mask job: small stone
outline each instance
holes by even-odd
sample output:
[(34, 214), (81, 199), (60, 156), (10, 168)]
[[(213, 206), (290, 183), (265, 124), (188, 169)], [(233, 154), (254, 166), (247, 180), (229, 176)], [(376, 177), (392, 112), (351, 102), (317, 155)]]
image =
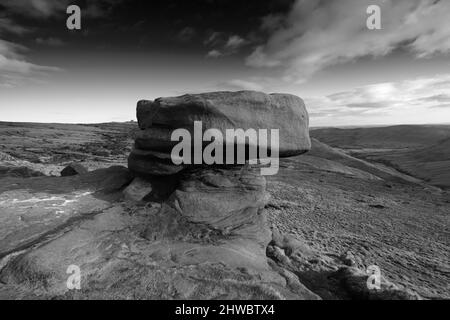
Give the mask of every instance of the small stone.
[(72, 163), (67, 166), (61, 171), (61, 176), (69, 176), (80, 175), (88, 173), (88, 170), (82, 165), (78, 163)]
[(343, 262), (346, 266), (352, 267), (357, 265), (355, 257), (352, 252), (348, 251), (344, 255), (343, 254), (341, 258)]

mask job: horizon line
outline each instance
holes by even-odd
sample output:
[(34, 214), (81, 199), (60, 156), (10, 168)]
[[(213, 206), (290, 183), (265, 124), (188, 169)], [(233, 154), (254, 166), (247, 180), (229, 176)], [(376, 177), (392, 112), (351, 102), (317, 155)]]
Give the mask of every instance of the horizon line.
[[(346, 129), (355, 128), (383, 127), (404, 126), (445, 126), (450, 125), (450, 122), (444, 122), (442, 123), (410, 123), (388, 124), (376, 124), (354, 125), (325, 125), (309, 126), (310, 129), (335, 128), (348, 128)], [(116, 124), (137, 123), (137, 120), (119, 121), (93, 122), (51, 122), (29, 121), (10, 121), (0, 120), (0, 123), (4, 123), (17, 124), (21, 123), (28, 124), (37, 124), (60, 125), (89, 125), (112, 124)]]

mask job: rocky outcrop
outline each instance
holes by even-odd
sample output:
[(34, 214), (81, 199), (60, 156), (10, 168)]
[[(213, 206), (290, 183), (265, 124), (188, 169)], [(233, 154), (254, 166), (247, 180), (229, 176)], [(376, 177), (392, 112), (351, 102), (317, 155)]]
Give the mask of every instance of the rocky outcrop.
[[(288, 285), (285, 276), (273, 270), (265, 254), (266, 247), (272, 237), (266, 225), (263, 207), (266, 201), (265, 180), (250, 168), (192, 170), (182, 175), (170, 197), (160, 204), (146, 202), (141, 205), (120, 201), (121, 191), (138, 183), (130, 183), (130, 174), (125, 168), (115, 167), (69, 177), (5, 178), (4, 183), (15, 190), (0, 190), (0, 209), (5, 210), (0, 230), (0, 298), (28, 298), (137, 299), (318, 299), (318, 296), (299, 283), (295, 286)], [(70, 268), (79, 268), (81, 275), (79, 291), (67, 285), (71, 275)], [(34, 202), (33, 211), (26, 205), (30, 202)], [(159, 180), (150, 181), (157, 187)]]
[[(230, 273), (238, 280), (238, 275), (243, 269), (251, 281), (262, 284), (281, 298), (299, 298), (316, 299), (319, 297), (297, 282), (294, 286), (286, 284), (288, 270), (282, 274), (273, 270), (266, 256), (267, 245), (272, 241), (272, 233), (267, 223), (264, 208), (269, 198), (266, 188), (266, 179), (261, 175), (259, 166), (246, 164), (238, 165), (174, 165), (170, 153), (176, 142), (171, 142), (171, 131), (180, 128), (185, 129), (195, 135), (194, 121), (202, 121), (202, 130), (217, 129), (225, 136), (226, 129), (278, 129), (280, 137), (279, 146), (280, 155), (284, 157), (303, 153), (310, 149), (308, 130), (308, 116), (302, 100), (296, 96), (276, 94), (268, 95), (257, 92), (243, 91), (239, 92), (219, 92), (170, 98), (160, 98), (154, 101), (139, 101), (137, 109), (138, 122), (142, 132), (137, 133), (135, 147), (129, 158), (129, 167), (138, 177), (127, 189), (146, 181), (151, 185), (158, 176), (172, 179), (172, 189), (157, 213), (148, 217), (142, 236), (152, 243), (159, 243), (159, 254), (172, 254), (178, 264), (196, 265), (205, 270), (211, 266), (220, 265), (225, 271), (216, 272), (222, 283), (215, 283), (216, 290), (223, 291)], [(245, 290), (225, 297), (242, 296)], [(194, 298), (201, 293), (191, 289)], [(237, 140), (232, 142), (237, 147), (241, 143)], [(152, 197), (151, 191), (145, 198)], [(262, 142), (258, 141), (256, 147)]]
[[(287, 282), (287, 270), (283, 275), (272, 268), (265, 251), (273, 236), (267, 223), (264, 209), (269, 197), (266, 191), (266, 182), (258, 166), (246, 164), (208, 165), (175, 165), (170, 154), (173, 143), (170, 139), (170, 132), (179, 127), (191, 131), (195, 121), (201, 121), (205, 130), (214, 128), (224, 133), (228, 129), (279, 129), (279, 150), (281, 155), (286, 156), (303, 153), (309, 149), (308, 117), (302, 100), (295, 96), (242, 91), (234, 93), (222, 92), (158, 99), (153, 102), (139, 101), (137, 110), (139, 126), (142, 130), (136, 137), (136, 147), (129, 156), (129, 168), (135, 176), (133, 181), (119, 179), (119, 172), (112, 172), (109, 178), (98, 177), (105, 188), (98, 192), (78, 192), (68, 198), (45, 196), (42, 202), (61, 200), (59, 214), (66, 218), (56, 219), (51, 217), (32, 241), (21, 233), (7, 237), (19, 237), (15, 241), (7, 240), (3, 246), (3, 268), (0, 273), (0, 280), (10, 285), (26, 284), (28, 291), (38, 295), (68, 295), (66, 267), (75, 264), (86, 277), (81, 286), (84, 293), (91, 297), (100, 294), (96, 286), (110, 289), (101, 291), (102, 297), (126, 298), (130, 297), (207, 299), (216, 298), (255, 299), (318, 299), (319, 297), (298, 282), (293, 286)], [(67, 210), (84, 197), (96, 197), (100, 201), (90, 201), (89, 216), (80, 215), (80, 210)], [(99, 173), (95, 171), (58, 179), (75, 179), (78, 187)], [(122, 190), (124, 202), (117, 202), (117, 184)], [(11, 212), (17, 210), (15, 201), (12, 205)], [(240, 142), (233, 140), (232, 144), (237, 147)], [(72, 164), (72, 173), (79, 173)], [(105, 198), (111, 205), (105, 207)], [(28, 250), (38, 243), (38, 247)]]
[[(265, 220), (263, 208), (269, 199), (265, 189), (266, 181), (257, 168), (248, 165), (210, 166), (174, 165), (170, 153), (175, 144), (171, 139), (171, 132), (176, 129), (185, 129), (195, 135), (194, 123), (201, 120), (202, 130), (217, 129), (225, 136), (226, 130), (275, 129), (279, 130), (279, 152), (281, 156), (300, 154), (309, 150), (308, 117), (303, 101), (296, 96), (283, 94), (267, 94), (250, 91), (216, 92), (168, 98), (160, 98), (153, 101), (138, 101), (137, 116), (141, 133), (137, 134), (136, 145), (129, 158), (129, 167), (136, 175), (152, 180), (151, 175), (176, 176), (177, 185), (161, 210), (158, 220), (148, 227), (144, 235), (148, 240), (164, 238), (168, 235), (179, 237), (202, 237), (207, 235), (193, 235), (189, 226), (185, 235), (179, 226), (188, 224), (204, 226), (202, 231), (234, 248), (230, 252), (243, 255), (238, 261), (244, 261), (249, 255), (245, 252), (252, 252), (252, 257), (256, 254), (265, 260), (265, 249), (272, 237)], [(165, 215), (183, 222), (166, 221)], [(232, 142), (237, 146), (241, 142), (237, 140)], [(263, 142), (257, 141), (257, 146)]]
[[(430, 234), (437, 238), (445, 234), (442, 222), (446, 218), (447, 198), (434, 198), (442, 202), (425, 202), (430, 195), (418, 190), (385, 186), (382, 181), (344, 176), (327, 170), (314, 171), (300, 164), (299, 158), (283, 159), (279, 174), (267, 179), (261, 176), (257, 165), (201, 166), (173, 165), (167, 151), (158, 147), (153, 150), (134, 150), (130, 156), (131, 171), (121, 166), (100, 170), (84, 161), (92, 171), (67, 177), (45, 177), (0, 176), (0, 299), (309, 299), (413, 299), (419, 297), (403, 288), (419, 282), (427, 297), (448, 297), (442, 285), (447, 280), (445, 248), (440, 241), (429, 241)], [(379, 263), (382, 273), (381, 288), (376, 290), (367, 288), (368, 268)], [(80, 270), (80, 289), (71, 286), (75, 270)], [(401, 222), (412, 217), (423, 217), (406, 227)], [(116, 142), (111, 140), (115, 149), (128, 150)], [(404, 286), (392, 285), (384, 276)], [(324, 167), (314, 159), (309, 160), (319, 167)], [(108, 162), (120, 163), (114, 158), (108, 158)], [(162, 147), (168, 141), (162, 135)], [(427, 243), (428, 250), (423, 251), (423, 243)], [(149, 134), (148, 127), (140, 133)], [(50, 150), (60, 150), (59, 145)], [(402, 237), (413, 234), (413, 238)]]
[[(415, 298), (382, 282), (382, 291), (370, 293), (366, 288), (367, 275), (356, 266), (346, 267), (359, 259), (345, 256), (340, 264), (334, 256), (316, 252), (307, 243), (269, 229), (265, 220), (265, 179), (251, 168), (193, 170), (178, 177), (170, 197), (161, 203), (147, 202), (142, 203), (123, 202), (121, 195), (124, 189), (139, 184), (130, 182), (130, 173), (125, 167), (113, 167), (69, 177), (3, 178), (0, 190), (0, 299), (273, 299), (368, 298)], [(71, 287), (74, 270), (80, 270), (80, 289)], [(158, 189), (161, 181), (154, 179), (148, 183)]]

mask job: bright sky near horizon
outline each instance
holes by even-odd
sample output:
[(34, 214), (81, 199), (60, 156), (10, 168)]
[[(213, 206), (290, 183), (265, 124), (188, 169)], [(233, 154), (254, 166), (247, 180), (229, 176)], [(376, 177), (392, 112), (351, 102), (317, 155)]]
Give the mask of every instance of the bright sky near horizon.
[[(309, 0), (236, 1), (230, 0), (159, 0), (153, 1), (125, 0), (59, 0), (0, 0), (0, 121), (60, 122), (85, 123), (134, 120), (137, 100), (190, 93), (221, 90), (255, 90), (296, 94), (305, 100), (313, 126), (345, 126), (421, 123), (450, 123), (450, 0), (341, 0), (331, 1)], [(370, 30), (366, 27), (367, 7), (375, 3), (381, 7), (381, 30)], [(66, 26), (68, 4), (77, 4), (81, 9), (81, 30), (68, 30)]]

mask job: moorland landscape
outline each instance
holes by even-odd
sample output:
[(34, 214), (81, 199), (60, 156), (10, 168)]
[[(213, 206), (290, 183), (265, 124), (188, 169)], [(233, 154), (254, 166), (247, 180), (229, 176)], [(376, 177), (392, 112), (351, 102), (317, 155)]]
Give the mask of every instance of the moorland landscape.
[[(188, 257), (175, 250), (168, 258), (156, 235), (151, 235), (160, 246), (158, 250), (143, 247), (142, 227), (149, 218), (160, 219), (161, 202), (156, 198), (142, 204), (128, 201), (123, 191), (132, 179), (127, 169), (127, 159), (139, 128), (136, 122), (92, 124), (56, 124), (0, 122), (0, 298), (106, 298), (206, 298), (199, 293), (208, 288), (209, 296), (243, 298), (311, 298), (340, 299), (363, 298), (449, 298), (449, 224), (450, 202), (449, 186), (450, 148), (450, 126), (422, 126), (418, 125), (356, 128), (311, 128), (312, 151), (302, 155), (281, 160), (279, 174), (267, 177), (267, 188), (270, 198), (265, 207), (268, 222), (274, 233), (264, 255), (269, 269), (281, 278), (276, 280), (270, 275), (271, 283), (279, 283), (268, 288), (256, 282), (244, 269), (238, 274), (230, 269), (227, 280), (213, 286), (216, 265), (189, 273), (190, 277), (197, 277), (195, 285), (203, 290), (187, 290), (191, 282), (177, 274), (194, 262), (181, 262)], [(75, 259), (86, 269), (86, 290), (68, 291), (65, 285), (67, 266)], [(371, 265), (379, 266), (387, 288), (382, 294), (368, 292), (365, 286), (366, 268)], [(60, 177), (62, 169), (75, 162), (84, 167), (88, 173)], [(214, 235), (208, 234), (209, 242), (214, 242)], [(151, 264), (152, 276), (145, 267)]]

